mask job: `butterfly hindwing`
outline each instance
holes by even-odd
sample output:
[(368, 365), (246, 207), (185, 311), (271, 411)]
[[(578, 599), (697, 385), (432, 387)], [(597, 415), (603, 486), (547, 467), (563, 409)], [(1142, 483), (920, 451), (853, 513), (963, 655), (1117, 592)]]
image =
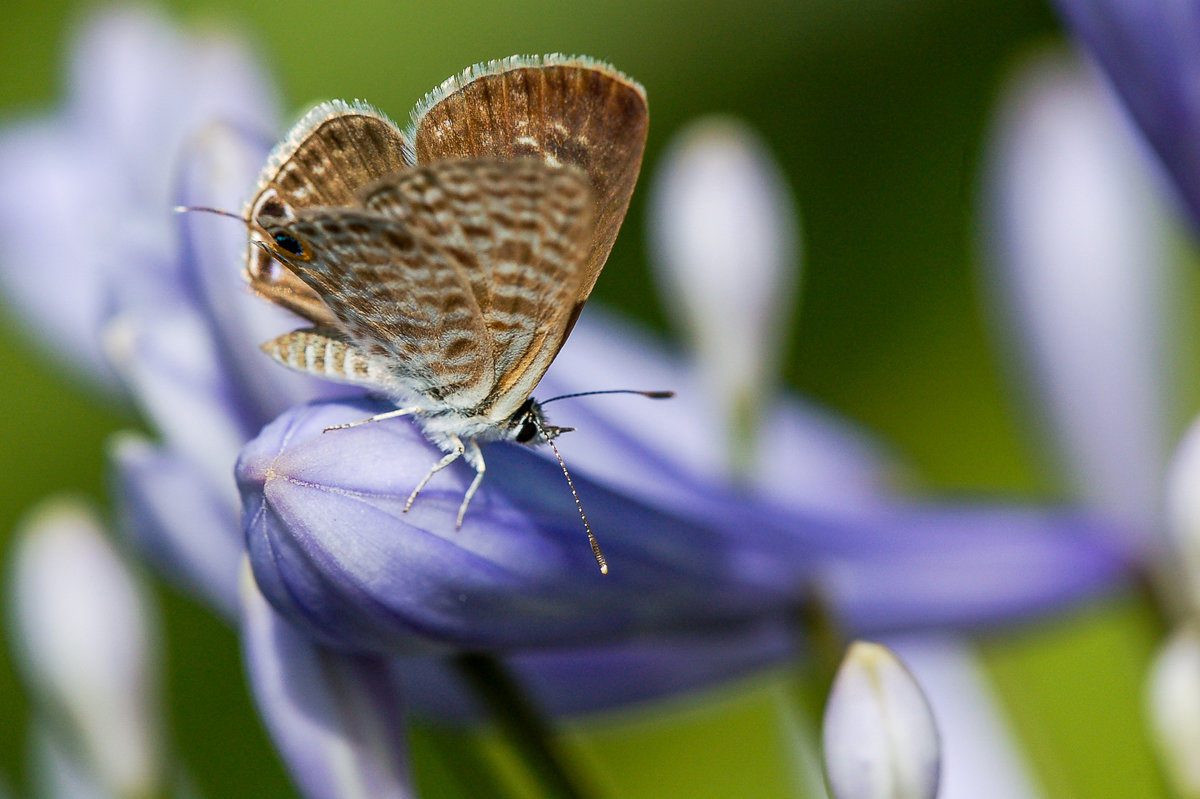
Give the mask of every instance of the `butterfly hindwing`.
[(487, 331), (481, 314), (460, 266), (440, 244), (397, 220), (361, 209), (301, 209), (289, 229), (312, 250), (309, 260), (293, 264), (297, 275), (323, 299), (340, 327), (362, 353), (385, 365), (407, 390), (453, 407), (472, 407), (482, 401), (492, 385), (494, 370)]
[(437, 242), (455, 259), (470, 287), (487, 332), (495, 371), (493, 384), (483, 405), (494, 418), (507, 418), (533, 390), (569, 332), (573, 305), (585, 279), (592, 220), (592, 197), (587, 176), (575, 167), (554, 167), (534, 158), (509, 160), (440, 161), (390, 177), (363, 190), (362, 203), (367, 209), (400, 220), (411, 230)]

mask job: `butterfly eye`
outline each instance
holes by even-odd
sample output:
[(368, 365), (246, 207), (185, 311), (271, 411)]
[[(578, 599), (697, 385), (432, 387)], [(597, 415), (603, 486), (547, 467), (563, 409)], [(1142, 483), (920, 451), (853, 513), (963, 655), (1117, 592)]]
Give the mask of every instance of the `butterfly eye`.
[(538, 433), (538, 427), (530, 417), (526, 416), (516, 436), (515, 440), (519, 443), (528, 443), (533, 440)]
[(276, 233), (273, 237), (274, 241), (279, 248), (291, 254), (300, 258), (307, 258), (308, 256), (306, 249), (299, 240), (292, 236), (285, 233)]

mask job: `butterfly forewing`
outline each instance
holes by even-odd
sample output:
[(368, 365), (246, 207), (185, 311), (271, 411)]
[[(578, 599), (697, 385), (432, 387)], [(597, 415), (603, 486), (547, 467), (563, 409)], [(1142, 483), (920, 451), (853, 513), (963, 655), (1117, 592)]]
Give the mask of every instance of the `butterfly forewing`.
[[(339, 207), (353, 204), (362, 185), (404, 168), (410, 163), (410, 149), (403, 134), (390, 119), (365, 104), (335, 101), (318, 105), (301, 119), (271, 154), (245, 212), (246, 218), (253, 222), (264, 209), (271, 210), (273, 203), (296, 209), (311, 207)], [(331, 325), (333, 318), (318, 296), (252, 242), (247, 257), (247, 275), (252, 288), (261, 295), (321, 325)]]
[(553, 165), (572, 165), (583, 169), (591, 183), (595, 211), (584, 278), (572, 312), (572, 320), (592, 288), (608, 256), (625, 215), (641, 163), (648, 122), (645, 92), (639, 84), (606, 64), (589, 59), (553, 55), (541, 57), (515, 57), (481, 64), (444, 83), (417, 105), (409, 132), (419, 164), (445, 159), (512, 158), (537, 157)]

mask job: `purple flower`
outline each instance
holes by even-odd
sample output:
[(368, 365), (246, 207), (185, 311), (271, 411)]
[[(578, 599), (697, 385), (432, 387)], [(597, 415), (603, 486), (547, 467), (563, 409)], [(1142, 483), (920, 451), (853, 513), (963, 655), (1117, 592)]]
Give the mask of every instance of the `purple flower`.
[(1069, 25), (1096, 58), (1171, 175), (1195, 223), (1200, 225), (1200, 7), (1187, 0), (1057, 0), (1057, 4)]
[[(171, 216), (174, 204), (241, 208), (270, 142), (245, 133), (270, 128), (271, 91), (249, 62), (224, 44), (219, 91), (188, 59), (205, 46), (175, 34), (159, 19), (128, 13), (103, 19), (85, 35), (71, 112), (0, 133), (0, 155), (25, 161), (0, 192), (5, 204), (23, 197), (22, 224), (0, 228), (3, 281), (56, 346), (106, 380), (118, 379), (158, 432), (157, 440), (124, 435), (111, 447), (127, 531), (149, 559), (241, 627), (251, 683), (269, 729), (308, 796), (346, 795), (334, 773), (341, 762), (375, 795), (404, 795), (409, 790), (402, 750), (374, 759), (364, 742), (394, 741), (404, 708), (394, 688), (401, 682), (413, 712), (463, 717), (472, 707), (440, 658), (463, 648), (501, 654), (545, 711), (584, 712), (694, 689), (793, 656), (799, 648), (798, 610), (815, 602), (855, 632), (985, 625), (1043, 613), (1107, 587), (1123, 568), (1123, 553), (1102, 542), (1104, 526), (1076, 513), (993, 506), (916, 504), (887, 491), (888, 464), (864, 437), (827, 413), (792, 399), (764, 401), (759, 443), (739, 485), (728, 482), (720, 416), (696, 376), (623, 324), (589, 307), (538, 394), (611, 387), (674, 388), (680, 397), (667, 403), (598, 396), (552, 406), (555, 420), (580, 428), (561, 440), (588, 514), (608, 554), (613, 574), (600, 577), (557, 464), (538, 453), (506, 444), (488, 448), (488, 476), (460, 532), (451, 521), (469, 476), (457, 465), (436, 476), (408, 514), (401, 512), (407, 494), (438, 455), (406, 419), (322, 435), (323, 426), (363, 418), (386, 406), (338, 387), (289, 374), (258, 353), (258, 344), (299, 324), (246, 292), (239, 274), (246, 233), (237, 222), (201, 214)], [(88, 219), (105, 187), (128, 178), (129, 190), (101, 210), (113, 219), (79, 228), (82, 251), (105, 254), (104, 263), (65, 257), (54, 268), (73, 277), (50, 286), (23, 278), (44, 266), (43, 231), (61, 217)], [(89, 157), (88, 192), (54, 193), (47, 172), (87, 127), (110, 131)], [(292, 679), (309, 687), (304, 697), (283, 688)], [(179, 98), (186, 98), (187, 113), (163, 114)], [(246, 557), (253, 568), (253, 586), (240, 575)], [(62, 284), (76, 293), (56, 304)]]
[[(1114, 574), (1113, 552), (1095, 539), (1102, 526), (1083, 516), (1008, 508), (912, 506), (894, 501), (875, 509), (802, 510), (736, 496), (700, 482), (674, 485), (660, 508), (586, 477), (589, 450), (575, 456), (577, 486), (613, 567), (606, 578), (594, 568), (573, 503), (553, 462), (513, 447), (491, 447), (489, 480), (478, 507), (459, 532), (444, 526), (446, 508), (454, 509), (470, 475), (457, 472), (433, 481), (409, 513), (402, 513), (407, 485), (414, 485), (436, 453), (407, 422), (322, 434), (323, 427), (376, 413), (384, 404), (317, 403), (292, 410), (267, 427), (246, 449), (239, 464), (249, 551), (260, 586), (277, 608), (327, 642), (370, 650), (417, 651), (448, 643), (469, 648), (571, 645), (660, 632), (718, 630), (766, 616), (787, 617), (811, 596), (823, 600), (855, 631), (998, 622), (1089, 592)], [(645, 457), (628, 462), (644, 487), (670, 483), (671, 467)], [(624, 445), (618, 429), (610, 448)]]

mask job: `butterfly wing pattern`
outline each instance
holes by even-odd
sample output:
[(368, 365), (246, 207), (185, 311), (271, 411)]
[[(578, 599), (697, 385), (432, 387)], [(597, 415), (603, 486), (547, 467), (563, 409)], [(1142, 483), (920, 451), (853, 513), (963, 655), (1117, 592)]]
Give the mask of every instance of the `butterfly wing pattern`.
[(628, 205), (644, 149), (647, 118), (644, 92), (637, 83), (608, 66), (582, 57), (515, 57), (478, 65), (445, 82), (417, 104), (407, 133), (366, 104), (326, 103), (310, 111), (271, 155), (245, 213), (251, 239), (245, 272), (254, 291), (305, 318), (314, 325), (266, 343), (263, 350), (291, 368), (380, 390), (397, 403), (397, 410), (372, 419), (412, 414), (431, 441), (446, 453), (409, 497), (409, 505), (433, 474), (463, 455), (477, 471), (459, 510), (459, 525), (486, 469), (477, 443), (503, 439), (532, 444), (551, 439), (563, 430), (548, 425), (531, 393), (565, 341), (606, 260)]

